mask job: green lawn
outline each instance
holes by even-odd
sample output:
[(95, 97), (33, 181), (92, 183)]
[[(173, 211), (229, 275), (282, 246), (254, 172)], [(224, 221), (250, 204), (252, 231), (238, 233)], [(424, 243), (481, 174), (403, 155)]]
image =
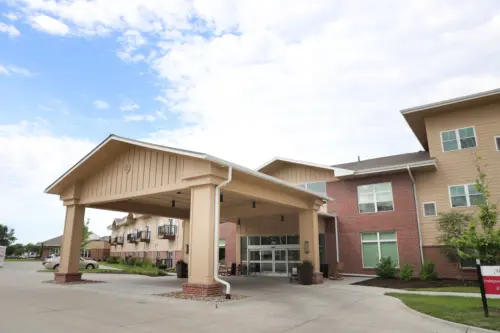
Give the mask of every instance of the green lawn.
[(7, 260), (7, 258), (3, 261), (8, 262), (30, 262), (41, 261), (41, 259), (16, 259), (8, 258)]
[(390, 293), (385, 294), (391, 296), (401, 299), (408, 307), (421, 312), (439, 318), (467, 325), (500, 331), (500, 299), (488, 300), (490, 311), (490, 317), (486, 318), (484, 317), (481, 298), (464, 297), (456, 296), (434, 296), (410, 294)]
[(406, 288), (403, 290), (416, 291), (423, 291), (442, 292), (447, 292), (468, 293), (480, 293), (480, 289), (479, 287), (471, 286), (456, 286), (452, 287), (448, 287), (430, 288)]
[[(155, 267), (150, 268), (136, 267), (124, 265), (116, 264), (110, 264), (107, 266), (122, 269), (120, 270), (105, 269), (99, 268), (101, 269), (80, 270), (81, 273), (96, 273), (119, 274), (132, 274), (152, 276), (166, 276), (167, 272), (163, 270), (158, 269)], [(42, 269), (37, 272), (54, 272), (54, 270)]]

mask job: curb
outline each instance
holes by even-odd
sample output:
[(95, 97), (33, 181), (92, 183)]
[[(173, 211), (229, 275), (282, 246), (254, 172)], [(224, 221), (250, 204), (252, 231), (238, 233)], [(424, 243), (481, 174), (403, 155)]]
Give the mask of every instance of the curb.
[(497, 333), (500, 331), (496, 331), (482, 328), (474, 326), (467, 325), (439, 318), (423, 313), (413, 309), (408, 306), (400, 299), (399, 298), (388, 295), (384, 295), (392, 298), (395, 299), (408, 310), (409, 310), (415, 314), (434, 321), (448, 324), (464, 329), (466, 333), (470, 329), (474, 330), (475, 332), (482, 333)]

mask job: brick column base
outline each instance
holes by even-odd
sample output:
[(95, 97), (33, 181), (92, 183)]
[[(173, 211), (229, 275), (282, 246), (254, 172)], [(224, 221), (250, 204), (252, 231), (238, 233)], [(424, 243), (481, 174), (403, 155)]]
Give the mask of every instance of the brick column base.
[(216, 296), (223, 295), (223, 285), (219, 283), (207, 284), (186, 283), (182, 284), (183, 292), (187, 294), (188, 294), (200, 296)]
[(63, 283), (76, 282), (81, 281), (81, 279), (82, 273), (61, 273), (57, 272), (55, 273), (54, 274), (54, 278), (55, 282), (59, 283)]
[(313, 276), (312, 283), (315, 284), (323, 284), (323, 273), (321, 272), (313, 272)]

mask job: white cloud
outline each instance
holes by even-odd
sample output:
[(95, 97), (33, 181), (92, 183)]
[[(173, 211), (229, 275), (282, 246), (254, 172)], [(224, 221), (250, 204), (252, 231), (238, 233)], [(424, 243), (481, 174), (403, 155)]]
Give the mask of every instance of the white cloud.
[(0, 75), (19, 75), (27, 77), (31, 77), (35, 75), (35, 73), (34, 73), (29, 70), (28, 69), (12, 65), (6, 66), (4, 66), (0, 65)]
[(4, 13), (6, 14), (2, 15), (11, 21), (17, 21), (19, 19), (18, 15), (12, 12), (8, 12), (10, 13)]
[(126, 102), (120, 106), (120, 110), (125, 111), (132, 111), (140, 108), (140, 107), (137, 103), (133, 102)]
[(107, 109), (109, 108), (109, 104), (106, 101), (102, 100), (96, 100), (93, 102), (96, 109)]
[[(28, 18), (43, 15), (64, 25), (63, 31), (71, 36), (113, 34), (118, 36), (118, 57), (127, 62), (145, 61), (152, 73), (157, 73), (163, 90), (157, 98), (177, 127), (157, 130), (145, 138), (151, 141), (207, 152), (249, 166), (257, 166), (277, 155), (330, 164), (388, 154), (417, 150), (421, 148), (398, 111), (403, 108), (500, 86), (500, 56), (496, 41), (500, 40), (500, 8), (496, 0), (481, 0), (479, 4), (464, 0), (424, 0), (403, 2), (392, 0), (369, 2), (318, 0), (311, 3), (298, 0), (257, 1), (253, 0), (228, 1), (138, 0), (121, 1), (119, 6), (108, 0), (82, 1), (63, 1), (17, 0), (15, 10)], [(127, 100), (119, 109), (132, 112), (140, 108), (138, 104)], [(131, 114), (127, 121), (144, 121), (146, 116)], [(150, 115), (158, 120), (163, 117)]]
[(33, 27), (38, 30), (43, 31), (50, 34), (59, 35), (67, 35), (70, 31), (69, 27), (66, 24), (59, 20), (44, 14), (38, 14), (38, 15), (31, 17), (30, 20)]
[(15, 26), (6, 24), (2, 22), (0, 22), (0, 33), (6, 33), (12, 38), (16, 37), (20, 35), (20, 32)]
[[(74, 138), (54, 136), (40, 124), (24, 122), (16, 124), (0, 125), (0, 182), (4, 190), (0, 192), (0, 199), (3, 203), (0, 212), (0, 221), (15, 229), (20, 242), (37, 242), (60, 235), (63, 231), (65, 209), (58, 197), (42, 193), (44, 189), (94, 147), (96, 143)], [(106, 235), (106, 226), (110, 224), (112, 218), (121, 215), (120, 213), (88, 209), (85, 216), (91, 218), (91, 230), (101, 235)]]
[(157, 118), (153, 115), (128, 115), (124, 116), (124, 122), (142, 121), (153, 121)]

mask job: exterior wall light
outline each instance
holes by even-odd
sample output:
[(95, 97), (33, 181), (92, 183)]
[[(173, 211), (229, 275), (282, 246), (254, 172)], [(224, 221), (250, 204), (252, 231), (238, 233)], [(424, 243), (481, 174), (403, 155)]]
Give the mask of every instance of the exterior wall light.
[(185, 253), (188, 254), (189, 254), (189, 244), (186, 244)]
[(304, 244), (304, 253), (309, 254), (310, 249), (309, 248), (309, 241), (305, 241)]
[(172, 206), (174, 209), (175, 205), (175, 200), (172, 200)]

